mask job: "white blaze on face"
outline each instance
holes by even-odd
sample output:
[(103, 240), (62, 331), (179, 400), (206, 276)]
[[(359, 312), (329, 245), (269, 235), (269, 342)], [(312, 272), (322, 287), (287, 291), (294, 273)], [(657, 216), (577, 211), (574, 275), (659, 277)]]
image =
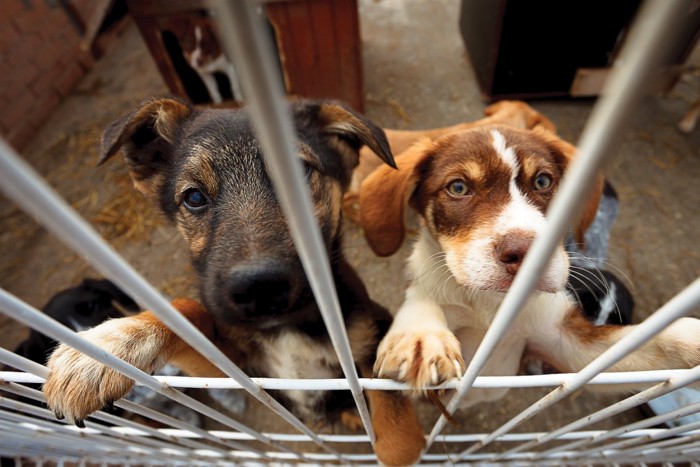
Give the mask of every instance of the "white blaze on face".
[[(505, 138), (500, 131), (491, 130), (492, 145), (498, 157), (511, 171), (509, 186), (509, 199), (494, 220), (470, 233), (468, 242), (450, 241), (446, 249), (446, 260), (457, 281), (468, 287), (501, 289), (503, 285), (508, 286), (512, 277), (507, 273), (495, 254), (495, 246), (497, 241), (504, 236), (514, 232), (531, 233), (532, 238), (540, 234), (546, 227), (546, 220), (544, 215), (526, 196), (517, 186), (516, 179), (520, 170), (520, 164), (513, 148), (507, 146)], [(550, 291), (562, 289), (565, 284), (568, 273), (568, 261), (563, 247), (557, 249), (542, 278), (536, 288)]]
[(200, 67), (199, 61), (202, 54), (202, 50), (201, 46), (202, 42), (202, 32), (200, 26), (195, 26), (194, 30), (195, 40), (195, 48), (191, 53), (189, 63), (192, 67), (196, 69)]
[(538, 233), (546, 226), (545, 216), (538, 210), (536, 206), (529, 202), (524, 194), (518, 188), (516, 184), (516, 179), (520, 169), (520, 165), (512, 147), (507, 147), (504, 136), (498, 130), (491, 130), (492, 139), (494, 149), (503, 162), (511, 169), (511, 176), (509, 184), (509, 190), (510, 200), (496, 220), (494, 231), (496, 235), (503, 235), (515, 230), (520, 230)]

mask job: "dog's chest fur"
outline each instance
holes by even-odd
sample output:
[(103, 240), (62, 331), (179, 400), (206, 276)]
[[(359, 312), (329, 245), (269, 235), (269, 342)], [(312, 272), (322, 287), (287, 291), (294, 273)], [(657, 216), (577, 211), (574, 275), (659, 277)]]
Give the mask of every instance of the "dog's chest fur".
[[(342, 377), (342, 371), (334, 349), (329, 339), (312, 336), (292, 327), (267, 332), (256, 331), (254, 336), (248, 335), (250, 347), (244, 348), (246, 369), (253, 376), (292, 379), (325, 379)], [(325, 404), (329, 393), (324, 391), (286, 390), (281, 392), (292, 404), (296, 413), (308, 420), (321, 419), (325, 414)], [(226, 339), (234, 339), (241, 343), (241, 329), (229, 329), (230, 336)]]
[[(300, 379), (319, 378), (324, 379), (338, 377), (342, 374), (336, 354), (330, 342), (317, 340), (294, 330), (286, 330), (274, 337), (268, 338), (263, 341), (263, 358), (264, 374), (279, 378)], [(319, 407), (326, 397), (326, 393), (322, 391), (301, 391), (292, 390), (284, 392), (286, 396), (293, 401), (298, 410), (305, 417), (310, 419), (319, 418)]]

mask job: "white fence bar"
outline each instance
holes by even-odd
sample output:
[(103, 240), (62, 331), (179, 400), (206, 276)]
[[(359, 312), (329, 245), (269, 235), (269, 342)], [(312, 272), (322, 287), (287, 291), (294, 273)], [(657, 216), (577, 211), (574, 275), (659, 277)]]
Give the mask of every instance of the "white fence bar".
[[(685, 2), (652, 1), (644, 4), (619, 61), (625, 65), (616, 67), (607, 82), (604, 94), (595, 106), (580, 140), (578, 156), (572, 163), (548, 211), (548, 228), (536, 238), (499, 310), (467, 368), (459, 388), (447, 407), (448, 414), (453, 414), (504, 334), (521, 309), (557, 245), (561, 240), (590, 190), (591, 182), (602, 165), (605, 154), (621, 131), (647, 79), (662, 55), (663, 47), (667, 42), (664, 37), (668, 30), (684, 13)], [(436, 436), (445, 426), (447, 419), (443, 414), (438, 420), (430, 434), (426, 449), (430, 447)]]
[[(609, 77), (603, 94), (596, 104), (580, 139), (578, 155), (567, 172), (547, 214), (549, 227), (536, 238), (497, 314), (468, 367), (459, 389), (447, 408), (450, 415), (454, 412), (501, 338), (517, 315), (541, 274), (546, 263), (579, 210), (571, 207), (579, 207), (585, 198), (595, 174), (602, 166), (605, 155), (621, 132), (635, 104), (664, 54), (670, 28), (681, 21), (688, 8), (687, 2), (669, 2), (658, 0), (644, 3), (636, 19), (620, 56), (619, 62)], [(446, 416), (441, 416), (430, 434), (428, 447), (447, 422)], [(504, 426), (506, 431), (521, 422), (523, 418)]]
[[(441, 434), (435, 442), (442, 443), (457, 443), (474, 442), (484, 438), (486, 434)], [(652, 436), (661, 436), (672, 429), (643, 429), (621, 434), (615, 437), (622, 440), (639, 439), (648, 439)], [(368, 435), (321, 435), (321, 436), (326, 442), (343, 443), (353, 443), (364, 442), (369, 443)], [(278, 441), (293, 442), (313, 442), (308, 436), (301, 434), (271, 433), (264, 433), (270, 438)], [(496, 441), (503, 442), (519, 442), (537, 439), (545, 433), (520, 433), (516, 434), (505, 434)], [(221, 439), (246, 440), (254, 440), (250, 436), (239, 432), (214, 430), (209, 433)], [(561, 440), (587, 440), (594, 436), (608, 432), (607, 431), (592, 431), (572, 432), (562, 436)], [(160, 434), (178, 438), (192, 438), (198, 436), (188, 430), (166, 429), (158, 429)], [(115, 430), (127, 435), (144, 436), (143, 429), (124, 427), (114, 427)], [(693, 430), (687, 434), (700, 434), (700, 430)]]
[[(478, 376), (472, 387), (482, 389), (547, 387), (558, 386), (569, 380), (574, 374), (565, 373), (559, 374), (511, 376)], [(601, 373), (588, 382), (589, 385), (646, 384), (665, 382), (674, 377), (681, 377), (694, 370), (660, 370), (654, 371), (619, 372)], [(350, 383), (344, 379), (295, 379), (273, 378), (250, 378), (263, 389), (274, 390), (326, 391), (337, 390), (350, 390)], [(229, 389), (235, 390), (244, 388), (239, 383), (229, 378), (211, 378), (179, 376), (156, 376), (152, 376), (161, 383), (171, 387), (178, 388)], [(387, 379), (359, 378), (360, 386), (366, 390), (413, 390), (408, 384), (402, 383)], [(0, 380), (19, 383), (43, 383), (45, 378), (22, 371), (24, 372), (0, 371)], [(456, 389), (460, 381), (452, 381), (440, 386), (427, 386), (426, 390)], [(0, 356), (3, 349), (0, 348)]]
[[(192, 451), (179, 446), (153, 439), (138, 437), (129, 437), (109, 427), (95, 423), (86, 422), (86, 431), (78, 433), (77, 428), (65, 425), (60, 425), (24, 415), (4, 411), (0, 411), (0, 419), (36, 426), (45, 431), (54, 433), (69, 442), (76, 439), (82, 440), (86, 439), (94, 442), (112, 446), (119, 449), (127, 450), (134, 447), (156, 455), (166, 449), (169, 457), (191, 455)], [(44, 419), (51, 419), (50, 411), (11, 399), (0, 397), (0, 406)]]
[(105, 453), (116, 452), (123, 456), (127, 453), (136, 458), (150, 459), (157, 460), (156, 455), (172, 460), (173, 455), (148, 449), (124, 446), (109, 440), (102, 440), (98, 443), (93, 443), (94, 437), (90, 435), (83, 437), (70, 436), (46, 429), (38, 430), (32, 427), (41, 427), (42, 422), (30, 419), (31, 423), (29, 426), (25, 425), (27, 417), (17, 416), (7, 412), (2, 413), (10, 422), (0, 421), (0, 427), (4, 428), (5, 436), (11, 437), (21, 433), (24, 439), (36, 445), (50, 445), (62, 450), (63, 454), (68, 454), (77, 452), (83, 454), (95, 454), (96, 449)]
[[(591, 378), (623, 358), (678, 318), (686, 315), (700, 304), (700, 278), (691, 284), (648, 318), (635, 329), (613, 345), (578, 373), (573, 375), (559, 387), (526, 409), (494, 432), (482, 442), (465, 451), (465, 453), (472, 452), (484, 446), (501, 434), (506, 432), (584, 386)], [(615, 408), (619, 407), (630, 408), (665, 393), (668, 387), (682, 387), (700, 378), (700, 367), (696, 367), (677, 381), (662, 383), (630, 397), (626, 400), (598, 412), (604, 418), (609, 413), (616, 413)], [(588, 416), (561, 429), (545, 435), (540, 442), (545, 442), (555, 438), (560, 433), (592, 422), (593, 416)], [(516, 452), (530, 447), (534, 442), (514, 449), (508, 452)]]
[[(227, 442), (212, 435), (208, 432), (200, 428), (125, 399), (114, 402), (115, 406), (142, 416), (191, 433), (202, 438), (224, 446), (230, 449), (245, 450), (247, 446), (237, 443)], [(22, 382), (37, 383), (43, 383), (48, 373), (47, 368), (32, 361), (1, 348), (0, 349), (0, 363), (11, 366), (26, 372)], [(2, 376), (5, 372), (0, 372), (0, 388), (38, 401), (44, 401), (43, 393), (23, 386), (14, 384)], [(159, 432), (143, 425), (99, 411), (93, 414), (94, 418), (136, 429), (157, 436)], [(214, 447), (196, 443), (191, 446), (200, 449), (206, 448), (214, 449)], [(251, 436), (251, 440), (256, 439)]]
[[(658, 425), (693, 414), (700, 412), (700, 402), (671, 411), (665, 414), (658, 415), (630, 424), (615, 429), (602, 432), (599, 434), (589, 438), (577, 441), (546, 451), (541, 452), (540, 456), (544, 456), (562, 450), (570, 450), (595, 444), (597, 444), (622, 435), (626, 433), (652, 426)], [(565, 432), (557, 437), (558, 440), (563, 440), (567, 433)]]
[(700, 380), (700, 366), (695, 368), (689, 378), (688, 377), (679, 379), (671, 378), (668, 382), (659, 384), (643, 391), (586, 417), (580, 419), (544, 436), (539, 440), (530, 444), (521, 446), (513, 450), (521, 450), (530, 448), (544, 443), (557, 438), (561, 434), (595, 423), (651, 400)]
[(676, 436), (682, 434), (697, 438), (700, 427), (700, 422), (694, 422), (665, 430), (661, 432), (648, 435), (640, 438), (624, 440), (608, 444), (592, 449), (585, 451), (579, 451), (587, 455), (592, 455), (611, 450), (617, 450), (641, 444), (645, 442), (664, 439), (672, 436)]
[[(248, 426), (237, 421), (170, 387), (161, 384), (153, 377), (107, 352), (83, 338), (76, 333), (8, 293), (0, 288), (0, 311), (26, 325), (34, 328), (58, 341), (64, 342), (96, 360), (120, 372), (130, 378), (153, 390), (186, 406), (232, 428), (249, 434), (259, 441), (273, 446), (284, 451), (291, 451), (285, 447), (273, 442)], [(260, 451), (255, 452), (261, 456)]]
[(350, 388), (365, 428), (374, 444), (375, 438), (366, 402), (363, 396), (337, 296), (329, 262), (320, 230), (314, 214), (308, 189), (302, 176), (301, 165), (296, 155), (293, 128), (284, 96), (283, 87), (272, 61), (274, 55), (272, 45), (268, 36), (263, 34), (261, 20), (254, 10), (257, 6), (256, 2), (209, 0), (210, 7), (216, 11), (224, 48), (232, 59), (238, 72), (252, 122), (262, 148), (267, 170), (273, 183), (280, 205), (288, 221), (295, 245), (345, 376), (349, 382)]
[[(185, 440), (180, 437), (172, 436), (160, 430), (123, 418), (102, 412), (97, 412), (92, 417), (98, 420), (114, 424), (113, 430), (120, 433), (125, 430), (132, 434), (143, 437), (152, 436), (167, 442), (175, 442), (189, 448), (209, 450), (224, 455), (227, 451), (222, 450), (213, 445), (206, 445), (197, 441)], [(170, 426), (180, 426), (183, 433), (188, 433), (190, 437), (198, 437), (212, 441), (232, 449), (243, 449), (247, 447), (238, 443), (229, 443), (212, 435), (208, 432), (166, 415), (160, 414), (160, 417), (153, 417), (153, 419), (165, 423), (169, 422)], [(0, 385), (0, 389), (5, 391), (41, 402), (44, 402), (43, 394), (39, 391), (12, 383), (5, 383)], [(148, 418), (147, 410), (132, 410), (133, 412)], [(138, 408), (138, 404), (128, 401), (123, 401), (129, 403)], [(118, 403), (115, 406), (130, 410)], [(249, 441), (255, 439), (248, 436)]]
[[(0, 187), (7, 196), (74, 250), (84, 256), (101, 273), (112, 280), (143, 307), (149, 309), (182, 339), (217, 366), (225, 374), (239, 382), (244, 389), (297, 429), (315, 439), (323, 449), (330, 450), (308, 427), (278, 402), (258, 386), (239, 368), (232, 362), (119, 255), (112, 249), (110, 245), (57, 194), (32, 168), (28, 166), (4, 140), (0, 137)], [(32, 323), (24, 323), (31, 327)]]

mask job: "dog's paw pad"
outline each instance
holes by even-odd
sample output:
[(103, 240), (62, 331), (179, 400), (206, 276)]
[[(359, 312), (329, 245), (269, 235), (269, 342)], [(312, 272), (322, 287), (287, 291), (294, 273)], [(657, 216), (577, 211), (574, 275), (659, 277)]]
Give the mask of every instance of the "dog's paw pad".
[(388, 334), (379, 346), (377, 361), (375, 365), (375, 373), (377, 377), (389, 378), (408, 383), (417, 388), (438, 385), (450, 380), (461, 377), (464, 365), (459, 343), (454, 335), (446, 330), (425, 332), (400, 332)]

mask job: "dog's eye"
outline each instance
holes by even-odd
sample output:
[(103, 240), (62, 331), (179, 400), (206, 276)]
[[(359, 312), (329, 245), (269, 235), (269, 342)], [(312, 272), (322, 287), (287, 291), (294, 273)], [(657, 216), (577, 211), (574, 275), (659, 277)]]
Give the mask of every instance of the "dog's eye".
[(303, 161), (303, 173), (305, 178), (308, 179), (310, 178), (312, 173), (314, 169), (312, 165), (309, 163), (305, 161)]
[(460, 197), (469, 195), (470, 193), (469, 189), (466, 183), (462, 180), (454, 180), (447, 185), (447, 190), (451, 195)]
[(551, 187), (553, 181), (551, 175), (544, 173), (539, 173), (535, 178), (534, 182), (534, 186), (535, 190), (540, 191), (545, 190)]
[(194, 188), (190, 188), (184, 193), (183, 201), (186, 207), (191, 210), (200, 210), (209, 204), (208, 198), (198, 189)]

